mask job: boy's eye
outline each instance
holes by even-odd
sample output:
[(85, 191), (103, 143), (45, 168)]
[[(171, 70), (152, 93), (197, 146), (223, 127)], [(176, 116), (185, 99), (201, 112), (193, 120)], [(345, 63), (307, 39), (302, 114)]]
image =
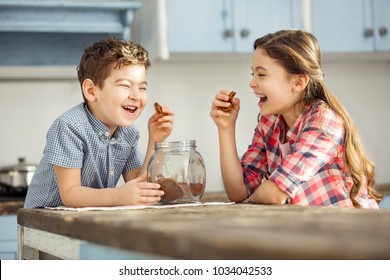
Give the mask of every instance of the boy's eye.
[(120, 84), (119, 86), (123, 87), (130, 88), (130, 85), (126, 84)]

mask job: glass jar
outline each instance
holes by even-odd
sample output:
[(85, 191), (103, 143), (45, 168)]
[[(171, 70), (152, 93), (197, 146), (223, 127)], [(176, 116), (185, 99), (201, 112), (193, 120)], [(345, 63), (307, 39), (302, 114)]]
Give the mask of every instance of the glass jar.
[(200, 154), (196, 149), (196, 144), (195, 140), (190, 140), (186, 141), (164, 142), (155, 143), (155, 151), (148, 164), (148, 182), (152, 182), (160, 184), (161, 188), (165, 193), (161, 198), (161, 204), (191, 203), (196, 202), (202, 197), (205, 189), (206, 177), (204, 162)]

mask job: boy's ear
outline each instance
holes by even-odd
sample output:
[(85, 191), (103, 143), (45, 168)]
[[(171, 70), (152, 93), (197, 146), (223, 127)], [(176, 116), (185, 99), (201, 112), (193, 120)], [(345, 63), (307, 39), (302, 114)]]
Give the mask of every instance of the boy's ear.
[(88, 102), (94, 101), (96, 98), (95, 91), (95, 87), (96, 87), (94, 83), (91, 79), (85, 79), (82, 84), (82, 89), (84, 97), (88, 100)]
[(299, 75), (295, 75), (294, 86), (296, 91), (300, 92), (304, 90), (306, 87), (309, 81), (309, 79), (308, 75), (304, 74), (297, 74)]

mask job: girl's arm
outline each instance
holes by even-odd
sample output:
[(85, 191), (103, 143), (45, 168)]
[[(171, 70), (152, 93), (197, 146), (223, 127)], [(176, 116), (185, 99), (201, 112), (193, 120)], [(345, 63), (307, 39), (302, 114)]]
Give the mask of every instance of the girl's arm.
[(213, 101), (210, 114), (218, 128), (220, 155), (220, 164), (223, 181), (226, 192), (231, 201), (241, 202), (247, 198), (247, 193), (243, 178), (243, 172), (236, 148), (235, 131), (235, 123), (238, 115), (240, 102), (238, 98), (234, 98), (231, 102), (233, 103), (233, 107), (228, 113), (219, 109), (222, 107), (227, 107), (230, 100), (229, 97), (229, 91), (221, 90), (219, 94), (218, 93)]
[(248, 202), (254, 203), (267, 204), (283, 204), (285, 203), (289, 196), (278, 187), (274, 182), (270, 180), (265, 180), (253, 194), (249, 197)]
[(240, 160), (237, 152), (235, 136), (235, 128), (231, 129), (219, 130), (220, 163), (222, 176), (225, 189), (228, 196), (231, 201), (240, 202), (244, 201), (248, 196), (245, 184), (244, 183), (243, 172)]

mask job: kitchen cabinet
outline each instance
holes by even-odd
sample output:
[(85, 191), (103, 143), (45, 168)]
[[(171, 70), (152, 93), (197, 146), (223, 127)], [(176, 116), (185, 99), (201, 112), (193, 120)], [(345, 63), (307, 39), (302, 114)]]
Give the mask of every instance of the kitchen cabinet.
[(85, 1), (63, 0), (56, 1), (34, 0), (22, 0), (18, 1), (0, 0), (0, 65), (77, 65), (85, 47), (96, 41), (109, 36), (115, 36), (131, 39), (131, 26), (134, 11), (140, 8), (141, 4), (135, 1)]
[(255, 39), (268, 33), (282, 29), (297, 28), (302, 28), (300, 0), (216, 0), (212, 1), (204, 0), (167, 0), (167, 6), (168, 44), (170, 53), (248, 53), (253, 51), (253, 43)]
[(329, 0), (325, 1), (319, 0), (311, 0), (311, 24), (313, 34), (317, 37), (320, 42), (323, 53), (374, 52), (390, 51), (390, 36), (389, 32), (390, 26), (390, 1), (386, 0)]
[(17, 220), (16, 215), (0, 215), (0, 229), (1, 227), (0, 234), (0, 260), (13, 260), (17, 259), (18, 246), (17, 239)]

